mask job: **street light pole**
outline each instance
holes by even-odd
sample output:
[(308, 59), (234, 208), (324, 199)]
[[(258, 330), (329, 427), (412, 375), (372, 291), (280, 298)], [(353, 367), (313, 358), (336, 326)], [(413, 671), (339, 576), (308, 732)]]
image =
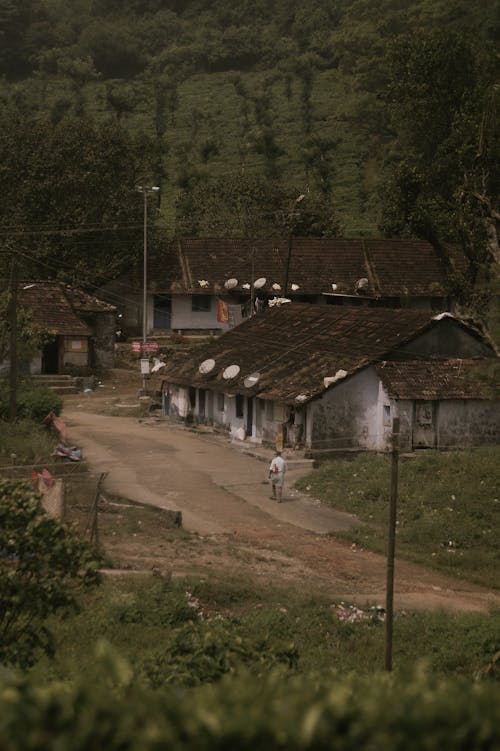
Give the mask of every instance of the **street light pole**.
[[(147, 198), (149, 193), (155, 193), (161, 189), (157, 186), (150, 186), (138, 185), (137, 190), (143, 194), (143, 290), (142, 313), (142, 341), (144, 346), (147, 340), (147, 271), (148, 249), (147, 205)], [(146, 375), (143, 373), (143, 391), (146, 392)]]

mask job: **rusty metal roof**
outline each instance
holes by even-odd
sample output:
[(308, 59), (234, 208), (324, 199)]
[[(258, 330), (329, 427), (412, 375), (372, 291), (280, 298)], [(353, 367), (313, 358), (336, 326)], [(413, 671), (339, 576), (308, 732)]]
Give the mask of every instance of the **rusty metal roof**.
[[(439, 322), (430, 312), (407, 309), (401, 310), (359, 307), (343, 307), (297, 303), (288, 303), (277, 307), (269, 308), (224, 334), (213, 343), (168, 363), (163, 373), (166, 381), (232, 393), (258, 394), (260, 398), (293, 403), (299, 396), (304, 402), (323, 393), (326, 387), (324, 379), (339, 379), (350, 376), (364, 367), (382, 360), (391, 352)], [(240, 369), (238, 376), (229, 380), (224, 379), (222, 374), (227, 367), (235, 363)], [(259, 382), (247, 390), (244, 385), (244, 379), (255, 371), (260, 374)], [(200, 373), (199, 366), (208, 358), (215, 360), (215, 367), (207, 374)]]
[(191, 294), (211, 292), (217, 294), (224, 293), (224, 283), (229, 279), (236, 279), (238, 283), (233, 291), (242, 292), (257, 278), (265, 278), (266, 282), (261, 291), (274, 295), (273, 284), (279, 285), (282, 293), (299, 299), (301, 295), (337, 294), (355, 294), (358, 281), (365, 279), (363, 294), (373, 297), (441, 297), (445, 295), (446, 270), (444, 264), (431, 244), (420, 240), (380, 239), (304, 238), (258, 240), (204, 238), (179, 240), (178, 247), (180, 273), (178, 279), (170, 284), (170, 291)]
[(70, 302), (74, 310), (78, 313), (93, 313), (112, 312), (116, 311), (116, 306), (91, 295), (79, 288), (65, 284), (61, 286), (65, 295)]
[(376, 366), (376, 370), (388, 392), (391, 396), (401, 399), (441, 400), (446, 399), (500, 399), (500, 358), (465, 359), (452, 359), (417, 361), (388, 361)]

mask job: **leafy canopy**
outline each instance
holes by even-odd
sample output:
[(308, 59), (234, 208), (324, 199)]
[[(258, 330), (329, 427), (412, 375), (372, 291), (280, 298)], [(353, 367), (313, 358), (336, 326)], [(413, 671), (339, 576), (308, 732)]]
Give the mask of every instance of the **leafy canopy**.
[(50, 655), (54, 648), (52, 635), (46, 624), (47, 618), (54, 613), (76, 608), (78, 590), (97, 584), (99, 579), (97, 555), (87, 544), (77, 539), (72, 532), (58, 520), (47, 515), (43, 508), (39, 497), (29, 484), (10, 481), (0, 481), (0, 663), (15, 664), (24, 667), (32, 665), (42, 651)]

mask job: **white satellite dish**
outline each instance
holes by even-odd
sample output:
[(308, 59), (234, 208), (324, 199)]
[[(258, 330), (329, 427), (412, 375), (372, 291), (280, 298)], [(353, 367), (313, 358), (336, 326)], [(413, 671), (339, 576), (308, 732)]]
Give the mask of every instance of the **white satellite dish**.
[(244, 386), (247, 388), (251, 388), (256, 385), (259, 381), (261, 376), (259, 372), (255, 372), (247, 376), (244, 380)]
[(232, 364), (224, 369), (222, 375), (225, 380), (229, 380), (234, 378), (239, 374), (240, 370), (240, 366), (236, 365), (237, 364)]
[(255, 280), (253, 284), (254, 288), (259, 289), (263, 287), (266, 283), (266, 281), (267, 281), (265, 277), (262, 277)]
[(202, 374), (207, 374), (211, 372), (215, 366), (215, 360), (211, 358), (204, 360), (199, 366), (199, 372)]
[(238, 280), (235, 278), (230, 278), (225, 281), (224, 285), (226, 289), (234, 289), (238, 284)]

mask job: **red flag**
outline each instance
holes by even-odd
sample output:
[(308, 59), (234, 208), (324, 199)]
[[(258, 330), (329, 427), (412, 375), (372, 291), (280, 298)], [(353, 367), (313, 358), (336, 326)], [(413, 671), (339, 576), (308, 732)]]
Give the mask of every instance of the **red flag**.
[(229, 311), (227, 303), (219, 299), (217, 302), (217, 321), (221, 323), (229, 323)]

